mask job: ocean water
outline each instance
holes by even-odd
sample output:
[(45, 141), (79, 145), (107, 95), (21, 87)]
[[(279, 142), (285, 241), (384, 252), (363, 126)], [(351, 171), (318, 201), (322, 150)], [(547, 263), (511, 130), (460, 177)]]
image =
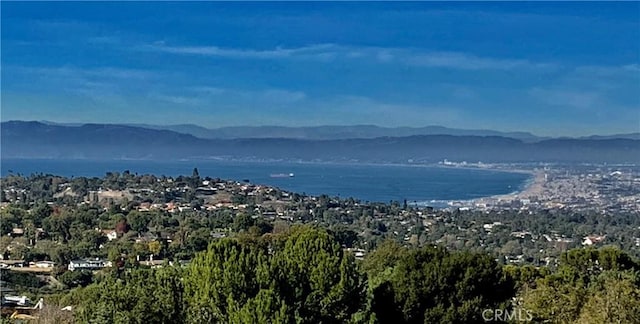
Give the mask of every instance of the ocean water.
[[(78, 160), (59, 160), (3, 159), (0, 166), (2, 176), (12, 173), (26, 175), (34, 173), (55, 174), (69, 177), (86, 176), (102, 177), (108, 172), (122, 172), (128, 169), (131, 173), (173, 176), (184, 175), (191, 175), (194, 168), (198, 168), (200, 176), (241, 181), (248, 179), (253, 183), (274, 186), (285, 190), (312, 195), (326, 194), (343, 198), (353, 197), (362, 201), (378, 202), (401, 201), (406, 199), (409, 204), (414, 203), (436, 205), (446, 201), (466, 200), (493, 195), (507, 194), (522, 189), (530, 178), (529, 174), (481, 170), (419, 166), (334, 164), (317, 163), (271, 162), (246, 162), (203, 160), (181, 161), (114, 160), (110, 161)], [(288, 174), (293, 173), (295, 177), (272, 177), (271, 174)]]

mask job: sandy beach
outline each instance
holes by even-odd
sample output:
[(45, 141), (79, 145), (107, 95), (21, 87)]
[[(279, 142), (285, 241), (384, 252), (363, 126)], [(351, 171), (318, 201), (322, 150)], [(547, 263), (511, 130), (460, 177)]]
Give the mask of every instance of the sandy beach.
[(508, 201), (518, 199), (527, 199), (534, 196), (540, 196), (544, 191), (545, 183), (546, 183), (544, 170), (535, 170), (531, 171), (529, 170), (509, 170), (509, 172), (524, 172), (532, 174), (532, 178), (527, 184), (523, 190), (507, 194), (502, 195), (498, 195), (480, 198), (472, 200), (474, 203), (478, 203), (482, 204), (491, 201)]

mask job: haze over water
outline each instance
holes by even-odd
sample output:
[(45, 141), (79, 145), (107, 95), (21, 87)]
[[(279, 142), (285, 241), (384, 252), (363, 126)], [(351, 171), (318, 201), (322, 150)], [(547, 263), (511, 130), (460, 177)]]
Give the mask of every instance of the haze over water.
[[(437, 167), (347, 164), (319, 164), (311, 163), (269, 162), (205, 161), (102, 161), (80, 160), (12, 160), (2, 160), (1, 170), (4, 177), (9, 173), (28, 175), (32, 173), (47, 173), (71, 177), (83, 176), (92, 177), (102, 177), (108, 172), (121, 172), (128, 170), (132, 173), (162, 175), (170, 176), (191, 175), (194, 167), (198, 168), (200, 176), (241, 181), (248, 180), (252, 183), (274, 186), (290, 191), (312, 195), (326, 194), (346, 198), (351, 197), (365, 201), (386, 202), (390, 200), (427, 203), (431, 201), (465, 200), (494, 195), (506, 194), (523, 188), (530, 176), (526, 174), (479, 170), (441, 168)], [(294, 173), (295, 177), (271, 177), (271, 174)]]

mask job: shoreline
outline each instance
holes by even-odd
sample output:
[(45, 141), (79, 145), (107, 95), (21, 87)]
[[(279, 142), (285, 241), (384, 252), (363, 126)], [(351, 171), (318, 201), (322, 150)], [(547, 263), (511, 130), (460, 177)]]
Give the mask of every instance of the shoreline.
[(511, 201), (518, 199), (527, 199), (532, 196), (536, 196), (543, 192), (545, 182), (544, 178), (545, 172), (541, 170), (495, 170), (498, 171), (505, 172), (526, 173), (532, 175), (524, 184), (522, 189), (514, 191), (510, 193), (486, 196), (476, 198), (460, 200), (434, 200), (418, 202), (417, 206), (422, 208), (427, 207), (433, 207), (437, 209), (460, 208), (477, 208), (479, 203), (480, 205), (485, 204), (489, 205), (496, 202)]
[(489, 202), (498, 201), (510, 201), (518, 199), (527, 199), (533, 196), (540, 196), (544, 190), (544, 186), (546, 182), (545, 177), (546, 172), (543, 170), (532, 170), (526, 172), (531, 174), (532, 176), (527, 182), (522, 190), (515, 191), (509, 194), (495, 195), (469, 200), (468, 202), (475, 204), (481, 204)]
[(533, 170), (517, 168), (512, 169), (497, 167), (495, 165), (503, 166), (499, 163), (495, 163), (489, 164), (485, 167), (473, 166), (445, 165), (438, 163), (403, 163), (385, 162), (381, 163), (375, 162), (359, 162), (337, 161), (315, 161), (293, 160), (261, 160), (218, 158), (190, 159), (163, 160), (161, 161), (143, 158), (137, 159), (132, 158), (130, 159), (102, 159), (80, 158), (2, 158), (0, 161), (62, 161), (123, 162), (179, 163), (194, 162), (194, 167), (198, 167), (197, 162), (229, 163), (264, 164), (274, 164), (283, 163), (287, 164), (318, 165), (359, 166), (403, 167), (422, 168), (433, 168), (459, 170), (501, 172), (527, 174), (533, 174)]
[[(518, 199), (518, 197), (534, 195), (541, 191), (544, 180), (544, 171), (536, 169), (529, 169), (522, 165), (490, 164), (478, 166), (470, 165), (444, 165), (440, 163), (423, 164), (411, 163), (392, 163), (329, 161), (247, 161), (224, 159), (219, 160), (200, 160), (178, 161), (162, 161), (165, 162), (183, 164), (186, 162), (197, 166), (199, 163), (206, 162), (220, 163), (261, 164), (320, 165), (351, 166), (387, 167), (396, 168), (422, 168), (443, 170), (448, 169), (453, 171), (457, 170), (466, 171), (506, 173), (521, 174), (526, 174), (530, 176), (517, 186), (514, 191), (503, 194), (455, 199), (431, 200), (421, 200), (420, 205), (428, 206), (435, 203), (440, 206), (454, 206), (460, 204), (467, 206), (490, 201)], [(130, 162), (134, 163), (147, 162), (156, 163), (159, 161), (147, 160), (129, 160), (115, 159), (110, 161), (124, 163)], [(46, 161), (62, 159), (16, 159), (20, 160)], [(90, 160), (68, 159), (63, 159), (66, 161), (72, 160), (85, 162)]]

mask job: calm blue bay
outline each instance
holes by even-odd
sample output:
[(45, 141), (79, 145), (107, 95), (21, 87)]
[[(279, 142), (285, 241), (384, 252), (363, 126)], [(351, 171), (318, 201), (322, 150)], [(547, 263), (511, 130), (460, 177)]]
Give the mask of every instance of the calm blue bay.
[[(401, 201), (405, 199), (410, 203), (438, 201), (465, 200), (494, 195), (506, 194), (523, 188), (530, 176), (526, 174), (492, 171), (416, 166), (332, 164), (280, 162), (249, 162), (197, 160), (191, 161), (152, 161), (130, 160), (97, 161), (87, 160), (45, 160), (3, 159), (1, 163), (1, 174), (5, 177), (8, 173), (27, 175), (34, 173), (52, 174), (73, 177), (81, 176), (102, 177), (107, 172), (122, 172), (128, 169), (131, 173), (173, 176), (192, 174), (193, 168), (197, 167), (201, 176), (241, 181), (247, 179), (254, 183), (275, 186), (285, 190), (312, 195), (326, 194), (343, 198), (352, 197), (365, 201), (388, 202), (392, 200)], [(286, 174), (293, 173), (295, 177), (271, 177), (271, 174)]]

